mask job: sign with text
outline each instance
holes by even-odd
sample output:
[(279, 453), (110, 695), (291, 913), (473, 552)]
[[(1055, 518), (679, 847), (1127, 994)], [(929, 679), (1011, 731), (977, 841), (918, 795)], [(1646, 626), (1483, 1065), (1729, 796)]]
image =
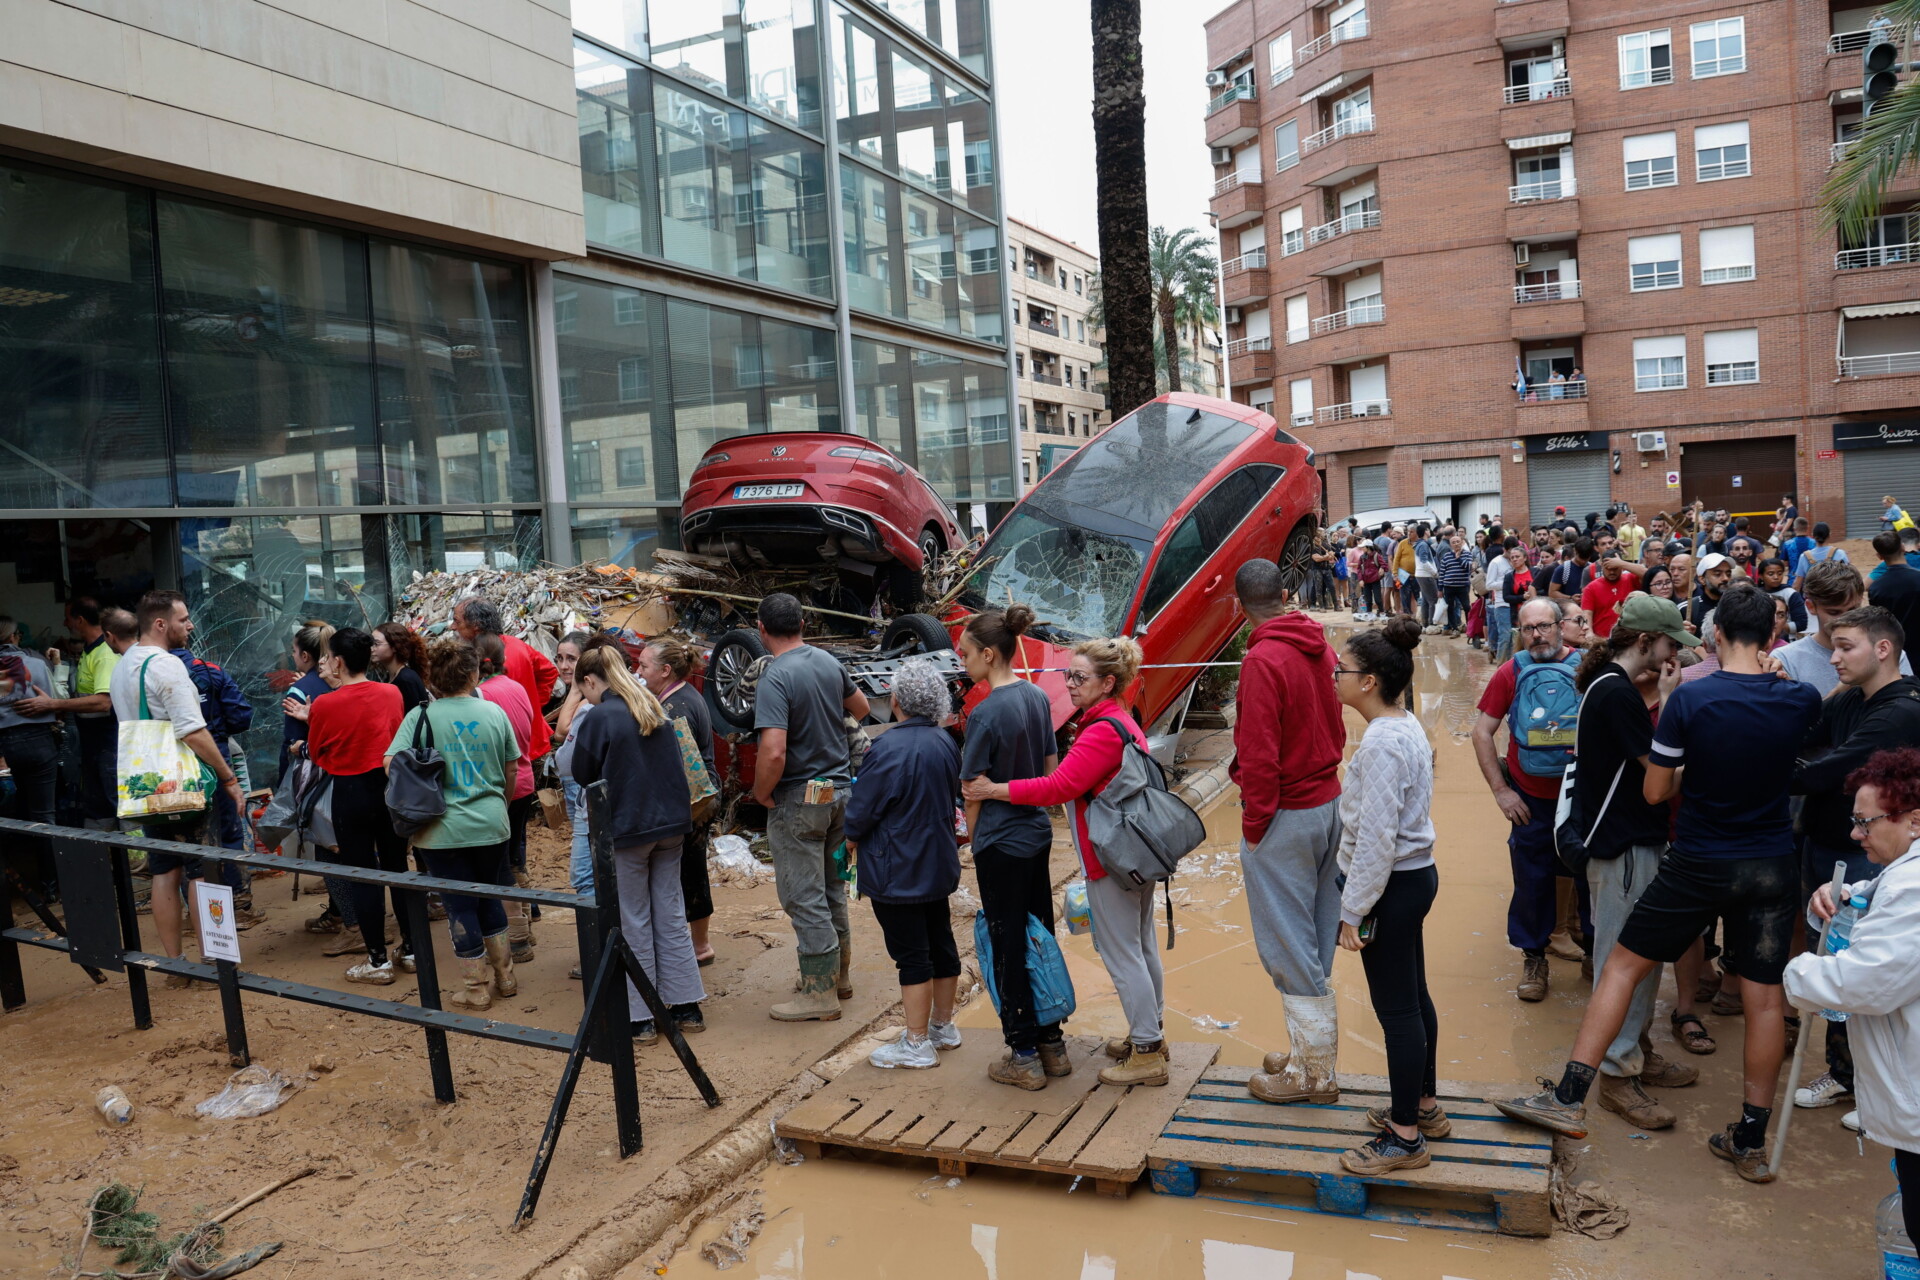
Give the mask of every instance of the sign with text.
[(201, 881), (197, 890), (197, 919), (202, 956), (210, 960), (227, 960), (237, 963), (241, 961), (232, 888)]
[(1608, 446), (1607, 432), (1576, 432), (1526, 437), (1526, 448), (1528, 453), (1533, 455), (1605, 450)]
[(1920, 444), (1920, 419), (1890, 419), (1877, 421), (1857, 422), (1837, 422), (1833, 424), (1833, 443), (1835, 451), (1873, 448), (1914, 446)]
[(1825, 461), (1836, 460), (1839, 456), (1837, 450), (1820, 450), (1816, 451), (1816, 460)]

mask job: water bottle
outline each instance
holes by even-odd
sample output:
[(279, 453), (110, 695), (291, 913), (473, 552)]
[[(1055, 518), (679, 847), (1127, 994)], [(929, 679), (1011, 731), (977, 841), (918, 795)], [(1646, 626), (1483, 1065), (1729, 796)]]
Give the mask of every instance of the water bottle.
[[(1829, 923), (1826, 935), (1826, 949), (1828, 954), (1836, 955), (1849, 947), (1851, 931), (1868, 904), (1864, 895), (1854, 895), (1837, 910)], [(1845, 1022), (1849, 1017), (1848, 1012), (1822, 1009), (1820, 1015), (1831, 1022)]]
[(1882, 1255), (1884, 1280), (1920, 1280), (1920, 1257), (1904, 1229), (1902, 1193), (1897, 1189), (1880, 1202), (1876, 1215), (1876, 1238)]
[(95, 1101), (96, 1108), (102, 1116), (112, 1124), (121, 1125), (129, 1123), (133, 1115), (130, 1101), (122, 1089), (116, 1085), (110, 1085), (98, 1091)]

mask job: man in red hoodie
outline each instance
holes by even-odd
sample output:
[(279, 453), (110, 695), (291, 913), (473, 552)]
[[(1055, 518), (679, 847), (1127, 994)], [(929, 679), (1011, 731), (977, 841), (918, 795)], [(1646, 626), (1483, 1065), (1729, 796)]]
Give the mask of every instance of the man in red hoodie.
[(1243, 565), (1234, 579), (1237, 598), (1253, 627), (1236, 695), (1234, 780), (1241, 788), (1243, 808), (1242, 868), (1259, 956), (1284, 1001), (1290, 1051), (1267, 1054), (1263, 1070), (1250, 1077), (1249, 1090), (1256, 1098), (1273, 1103), (1336, 1101), (1337, 1001), (1329, 983), (1341, 920), (1336, 856), (1341, 834), (1338, 769), (1346, 735), (1334, 684), (1335, 656), (1320, 623), (1290, 608), (1278, 566), (1260, 558)]

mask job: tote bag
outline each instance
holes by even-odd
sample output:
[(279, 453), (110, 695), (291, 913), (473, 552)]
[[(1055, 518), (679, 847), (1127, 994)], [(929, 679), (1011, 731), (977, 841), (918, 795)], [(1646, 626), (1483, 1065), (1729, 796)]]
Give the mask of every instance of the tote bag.
[(116, 766), (117, 817), (149, 825), (186, 825), (196, 821), (206, 812), (216, 784), (211, 770), (175, 735), (172, 721), (152, 719), (145, 680), (151, 656), (142, 663), (139, 673), (139, 719), (119, 722)]
[(686, 718), (676, 717), (672, 723), (683, 771), (689, 790), (692, 820), (698, 825), (711, 820), (718, 803), (718, 791), (707, 770), (693, 732)]

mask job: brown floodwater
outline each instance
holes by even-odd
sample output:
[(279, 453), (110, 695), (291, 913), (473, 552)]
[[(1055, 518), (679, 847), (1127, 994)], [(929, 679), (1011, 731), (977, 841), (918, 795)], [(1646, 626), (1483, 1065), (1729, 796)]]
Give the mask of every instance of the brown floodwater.
[[(1658, 1095), (1680, 1116), (1674, 1130), (1642, 1135), (1594, 1106), (1591, 1139), (1571, 1146), (1582, 1179), (1594, 1179), (1632, 1215), (1632, 1227), (1610, 1242), (1559, 1231), (1546, 1241), (1386, 1224), (1227, 1201), (1154, 1196), (1143, 1181), (1124, 1202), (1097, 1197), (1089, 1186), (986, 1168), (965, 1179), (932, 1178), (933, 1168), (835, 1157), (767, 1168), (754, 1184), (768, 1219), (734, 1275), (772, 1279), (1020, 1280), (1028, 1276), (1112, 1280), (1173, 1276), (1212, 1280), (1606, 1280), (1712, 1272), (1746, 1278), (1873, 1275), (1872, 1206), (1892, 1187), (1884, 1152), (1861, 1155), (1832, 1110), (1799, 1113), (1782, 1181), (1749, 1187), (1705, 1150), (1705, 1138), (1738, 1114), (1739, 1019), (1709, 1018), (1720, 1052), (1700, 1059), (1701, 1083)], [(1520, 954), (1506, 944), (1504, 922), (1510, 879), (1503, 821), (1480, 778), (1469, 739), (1488, 659), (1460, 641), (1429, 638), (1418, 655), (1417, 712), (1435, 748), (1440, 895), (1426, 926), (1430, 986), (1440, 1015), (1439, 1075), (1517, 1093), (1541, 1073), (1557, 1073), (1585, 1003), (1577, 964), (1552, 961), (1552, 993), (1539, 1005), (1515, 1001)], [(1218, 1043), (1222, 1064), (1250, 1065), (1286, 1043), (1281, 1002), (1256, 957), (1237, 863), (1239, 799), (1232, 790), (1207, 816), (1210, 840), (1184, 867), (1175, 892), (1178, 946), (1164, 955), (1167, 1036)], [(1341, 952), (1336, 963), (1342, 1071), (1385, 1073), (1384, 1050), (1357, 956)], [(1088, 936), (1063, 940), (1079, 1003), (1069, 1029), (1075, 1034), (1122, 1034), (1126, 1024)], [(702, 1225), (668, 1263), (671, 1274), (711, 1271), (697, 1250), (728, 1227), (738, 1207)], [(958, 1019), (968, 1037), (997, 1035), (990, 1003), (977, 1000)], [(1667, 1056), (1685, 1059), (1665, 1030), (1673, 987), (1667, 977), (1654, 1036)], [(1361, 723), (1349, 714), (1351, 742)]]

